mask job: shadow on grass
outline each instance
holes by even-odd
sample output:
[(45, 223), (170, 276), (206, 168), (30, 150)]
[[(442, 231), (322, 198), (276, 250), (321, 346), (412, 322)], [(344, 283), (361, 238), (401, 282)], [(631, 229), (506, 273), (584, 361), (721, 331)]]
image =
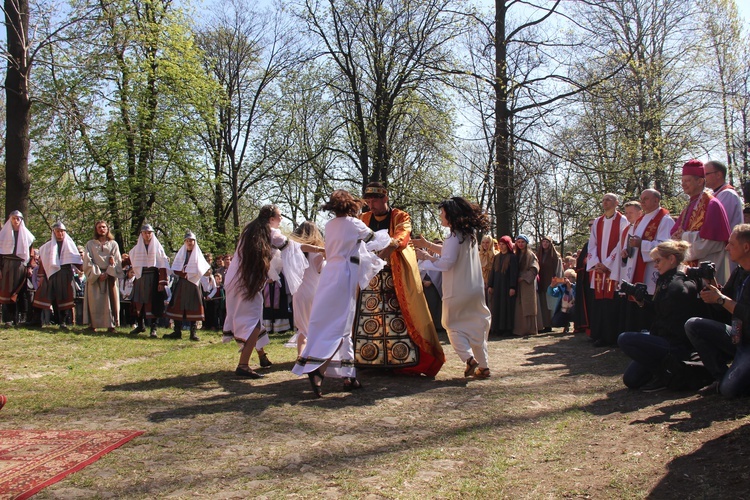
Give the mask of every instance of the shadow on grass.
[[(168, 389), (215, 391), (217, 383), (226, 394), (200, 399), (198, 403), (149, 414), (148, 419), (154, 422), (190, 418), (199, 415), (228, 413), (240, 411), (249, 416), (254, 416), (272, 407), (291, 405), (319, 406), (332, 410), (345, 407), (360, 407), (373, 405), (379, 400), (413, 395), (428, 391), (449, 387), (466, 387), (467, 379), (437, 380), (425, 377), (408, 377), (409, 383), (403, 383), (404, 377), (392, 376), (373, 370), (362, 370), (357, 374), (364, 387), (350, 393), (343, 391), (343, 380), (327, 377), (323, 384), (323, 398), (315, 398), (310, 387), (307, 377), (270, 383), (259, 380), (250, 380), (236, 377), (232, 372), (220, 371), (187, 376), (171, 377), (105, 386), (103, 391), (131, 391), (135, 392)], [(269, 371), (290, 371), (293, 362), (275, 364)]]
[(750, 415), (750, 399), (726, 399), (716, 395), (705, 397), (698, 396), (692, 391), (664, 391), (650, 394), (624, 388), (608, 393), (605, 398), (594, 401), (580, 409), (594, 415), (607, 415), (615, 413), (627, 414), (647, 408), (651, 408), (651, 415), (645, 418), (633, 420), (630, 425), (647, 424), (666, 424), (668, 428), (674, 431), (688, 433), (711, 427), (713, 423), (740, 419)]
[(676, 458), (667, 464), (667, 475), (650, 491), (649, 498), (674, 498), (691, 499), (695, 498), (728, 499), (747, 498), (748, 486), (748, 476), (750, 476), (750, 451), (746, 445), (750, 440), (750, 423), (705, 443), (697, 450), (692, 453)]
[[(575, 335), (571, 334), (552, 333), (544, 335), (547, 339), (556, 338), (556, 342), (539, 345), (533, 347), (527, 361), (523, 366), (546, 365), (556, 365), (556, 370), (567, 371), (563, 376), (576, 376), (586, 374), (590, 374), (602, 376), (612, 376), (622, 374), (629, 361), (617, 348), (595, 348), (584, 335), (580, 334)], [(541, 336), (528, 337), (528, 341), (532, 342)]]

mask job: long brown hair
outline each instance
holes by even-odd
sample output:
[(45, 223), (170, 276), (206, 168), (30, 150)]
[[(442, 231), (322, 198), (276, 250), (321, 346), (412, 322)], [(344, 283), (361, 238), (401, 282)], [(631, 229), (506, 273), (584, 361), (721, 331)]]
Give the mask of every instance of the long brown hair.
[(348, 216), (355, 217), (358, 213), (364, 203), (362, 200), (354, 197), (346, 190), (335, 190), (331, 195), (329, 201), (320, 207), (320, 211), (327, 211), (332, 212), (337, 216)]
[(266, 282), (271, 260), (271, 236), (270, 219), (278, 213), (278, 207), (274, 205), (265, 205), (260, 210), (258, 216), (244, 227), (237, 246), (237, 254), (240, 259), (239, 276), (240, 284), (244, 291), (244, 297), (249, 300), (262, 289)]
[(96, 228), (100, 223), (104, 223), (107, 227), (108, 232), (107, 233), (107, 239), (110, 241), (115, 239), (111, 231), (110, 226), (105, 220), (99, 220), (95, 222), (93, 234), (94, 234), (93, 239), (98, 241), (99, 237)]

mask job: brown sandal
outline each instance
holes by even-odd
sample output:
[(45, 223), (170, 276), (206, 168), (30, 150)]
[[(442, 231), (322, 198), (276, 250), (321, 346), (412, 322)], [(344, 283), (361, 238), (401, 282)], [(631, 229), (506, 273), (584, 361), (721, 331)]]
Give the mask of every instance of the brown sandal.
[(487, 379), (491, 377), (490, 369), (488, 368), (477, 368), (473, 375), (473, 378), (478, 379)]
[(466, 362), (466, 368), (465, 366), (464, 376), (466, 377), (470, 377), (479, 363), (476, 361), (474, 357), (470, 357)]

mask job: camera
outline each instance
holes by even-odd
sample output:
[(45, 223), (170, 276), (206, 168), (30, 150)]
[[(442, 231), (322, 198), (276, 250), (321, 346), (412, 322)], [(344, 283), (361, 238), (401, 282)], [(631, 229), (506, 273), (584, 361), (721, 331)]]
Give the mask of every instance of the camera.
[(685, 273), (688, 279), (695, 281), (698, 281), (702, 279), (710, 280), (714, 279), (715, 275), (715, 263), (708, 261), (701, 261), (697, 267), (688, 267), (685, 269)]
[(629, 296), (633, 296), (636, 301), (641, 302), (644, 300), (647, 294), (647, 288), (646, 284), (642, 283), (633, 284), (623, 280), (620, 286), (619, 292)]

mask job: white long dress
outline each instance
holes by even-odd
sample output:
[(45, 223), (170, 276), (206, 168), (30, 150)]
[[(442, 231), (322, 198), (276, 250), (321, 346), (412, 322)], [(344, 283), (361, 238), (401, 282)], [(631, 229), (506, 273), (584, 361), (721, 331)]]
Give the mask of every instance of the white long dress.
[[(224, 333), (223, 342), (229, 342), (233, 340), (240, 342), (246, 342), (256, 327), (262, 326), (263, 300), (262, 292), (258, 291), (251, 299), (245, 297), (245, 289), (240, 285), (239, 270), (241, 263), (241, 255), (236, 250), (225, 276), (226, 310), (226, 316), (223, 327)], [(308, 265), (298, 243), (284, 237), (278, 229), (271, 228), (271, 243), (274, 248), (274, 259), (280, 258), (290, 292), (295, 293), (300, 285), (304, 271)], [(270, 343), (266, 331), (262, 330), (255, 347), (259, 349)], [(278, 279), (278, 273), (270, 272), (269, 279)]]
[[(314, 371), (331, 358), (324, 375), (336, 377), (356, 377), (356, 372), (353, 364), (354, 356), (351, 333), (355, 310), (357, 285), (363, 281), (367, 283), (385, 264), (382, 260), (376, 258), (379, 263), (373, 262), (369, 253), (360, 242), (374, 238), (375, 234), (357, 218), (347, 217), (335, 217), (325, 225), (326, 250), (326, 264), (321, 273), (318, 286), (314, 296), (307, 334), (307, 343), (292, 371), (299, 376)], [(386, 230), (378, 233), (377, 241), (370, 247), (374, 250), (384, 248), (390, 241)]]
[(305, 271), (302, 279), (302, 283), (293, 298), (294, 325), (297, 331), (293, 337), (287, 342), (286, 346), (291, 347), (296, 347), (300, 337), (306, 338), (307, 334), (314, 296), (320, 280), (320, 275), (325, 264), (325, 260), (322, 254), (314, 253), (309, 253), (307, 257), (309, 265)]
[(487, 338), (491, 320), (491, 314), (484, 300), (484, 283), (477, 243), (472, 245), (470, 238), (463, 235), (451, 233), (444, 243), (440, 257), (434, 262), (425, 261), (423, 267), (425, 271), (437, 270), (442, 272), (442, 284), (443, 298), (442, 321), (454, 350), (464, 363), (473, 356), (479, 364), (479, 368), (488, 368)]

